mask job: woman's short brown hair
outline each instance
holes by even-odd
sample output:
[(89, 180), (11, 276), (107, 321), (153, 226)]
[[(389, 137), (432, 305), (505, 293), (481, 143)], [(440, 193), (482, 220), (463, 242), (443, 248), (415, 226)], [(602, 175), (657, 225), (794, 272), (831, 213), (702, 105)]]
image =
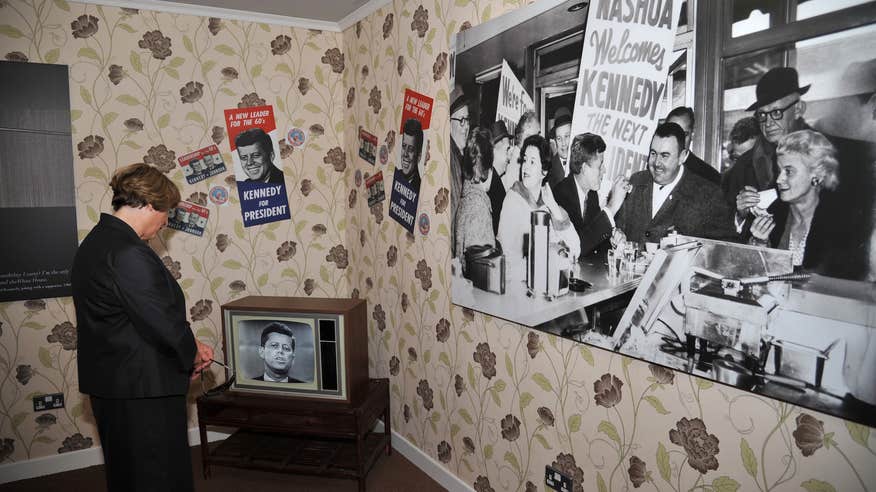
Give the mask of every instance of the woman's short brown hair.
[(124, 206), (129, 206), (135, 208), (151, 205), (156, 211), (167, 211), (175, 207), (180, 201), (180, 192), (176, 185), (156, 168), (143, 163), (137, 163), (117, 169), (110, 182), (110, 186), (113, 191), (112, 206), (115, 211)]

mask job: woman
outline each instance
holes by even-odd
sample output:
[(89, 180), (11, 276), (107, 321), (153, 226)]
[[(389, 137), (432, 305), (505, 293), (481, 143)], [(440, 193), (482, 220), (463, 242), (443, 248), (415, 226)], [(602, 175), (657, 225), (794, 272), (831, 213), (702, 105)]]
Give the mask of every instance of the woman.
[(836, 148), (820, 133), (810, 130), (801, 130), (787, 135), (778, 142), (777, 157), (779, 172), (776, 183), (779, 198), (767, 210), (767, 214), (752, 218), (750, 225), (750, 244), (790, 250), (795, 268), (813, 271), (830, 276), (856, 279), (866, 276), (865, 245), (849, 240), (855, 236), (849, 228), (854, 226), (856, 211), (838, 209), (832, 192), (838, 185), (838, 165)]
[(487, 185), (492, 167), (493, 155), (490, 133), (484, 129), (475, 128), (471, 133), (465, 147), (461, 164), (461, 168), (464, 179), (460, 202), (455, 218), (456, 242), (455, 250), (462, 261), (467, 247), (475, 245), (484, 245), (495, 246), (495, 239), (492, 223), (492, 211), (490, 199), (487, 193)]
[(518, 180), (511, 187), (503, 203), (499, 224), (498, 239), (502, 246), (511, 272), (516, 273), (518, 278), (525, 271), (524, 252), (524, 235), (530, 233), (530, 215), (533, 210), (547, 210), (551, 216), (551, 234), (554, 242), (564, 242), (570, 249), (571, 256), (576, 259), (580, 252), (579, 238), (566, 211), (558, 205), (548, 184), (551, 166), (550, 155), (550, 147), (547, 141), (539, 135), (531, 135), (524, 140), (520, 150)]
[(190, 378), (204, 370), (212, 360), (213, 350), (194, 338), (186, 318), (185, 298), (181, 289), (158, 256), (147, 244), (167, 223), (168, 212), (180, 201), (179, 189), (157, 169), (142, 163), (120, 168), (111, 179), (113, 215), (104, 214), (79, 247), (72, 270), (72, 286), (78, 326), (78, 362), (80, 391), (89, 395), (101, 442), (109, 491), (158, 490), (191, 491), (193, 487), (190, 453), (187, 440), (186, 396)]

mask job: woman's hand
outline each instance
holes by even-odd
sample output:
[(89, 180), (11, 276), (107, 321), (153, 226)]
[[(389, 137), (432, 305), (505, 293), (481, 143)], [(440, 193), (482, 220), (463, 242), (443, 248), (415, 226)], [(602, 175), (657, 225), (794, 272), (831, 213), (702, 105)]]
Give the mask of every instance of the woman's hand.
[(214, 354), (213, 348), (201, 342), (196, 339), (197, 352), (194, 361), (194, 369), (192, 375), (192, 379), (196, 378), (205, 369), (211, 364)]
[(736, 206), (737, 212), (740, 218), (744, 218), (758, 206), (760, 199), (758, 191), (753, 186), (745, 186), (738, 194), (736, 198)]
[(750, 231), (754, 240), (763, 244), (768, 242), (769, 236), (775, 227), (775, 221), (771, 215), (764, 215), (755, 218), (751, 224)]

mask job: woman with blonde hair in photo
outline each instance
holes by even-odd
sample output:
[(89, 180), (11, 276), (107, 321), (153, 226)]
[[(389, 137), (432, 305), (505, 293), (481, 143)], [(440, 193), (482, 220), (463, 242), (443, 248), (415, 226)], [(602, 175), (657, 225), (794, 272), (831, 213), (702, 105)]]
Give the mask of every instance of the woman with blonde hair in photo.
[(766, 213), (750, 218), (748, 228), (750, 244), (790, 250), (795, 268), (841, 278), (860, 279), (867, 275), (866, 244), (855, 244), (849, 219), (860, 212), (839, 207), (833, 192), (839, 184), (837, 150), (825, 136), (813, 130), (799, 130), (779, 139), (777, 150), (778, 175), (775, 183), (779, 199), (767, 208)]

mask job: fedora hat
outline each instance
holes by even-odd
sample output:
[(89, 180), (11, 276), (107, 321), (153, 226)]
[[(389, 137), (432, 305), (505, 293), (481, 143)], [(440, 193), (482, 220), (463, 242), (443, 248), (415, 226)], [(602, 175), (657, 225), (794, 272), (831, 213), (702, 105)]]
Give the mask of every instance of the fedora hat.
[(508, 132), (505, 122), (500, 120), (492, 123), (491, 130), (492, 137), (491, 142), (494, 144), (504, 138), (513, 138)]
[(450, 103), (449, 112), (451, 115), (460, 108), (468, 104), (468, 101), (463, 89), (459, 84), (456, 84), (452, 90), (450, 96)]
[(756, 88), (756, 94), (757, 100), (746, 109), (748, 112), (771, 103), (788, 95), (795, 93), (802, 95), (809, 91), (811, 84), (801, 87), (799, 86), (798, 73), (795, 68), (787, 67), (779, 67), (769, 70), (758, 82)]

